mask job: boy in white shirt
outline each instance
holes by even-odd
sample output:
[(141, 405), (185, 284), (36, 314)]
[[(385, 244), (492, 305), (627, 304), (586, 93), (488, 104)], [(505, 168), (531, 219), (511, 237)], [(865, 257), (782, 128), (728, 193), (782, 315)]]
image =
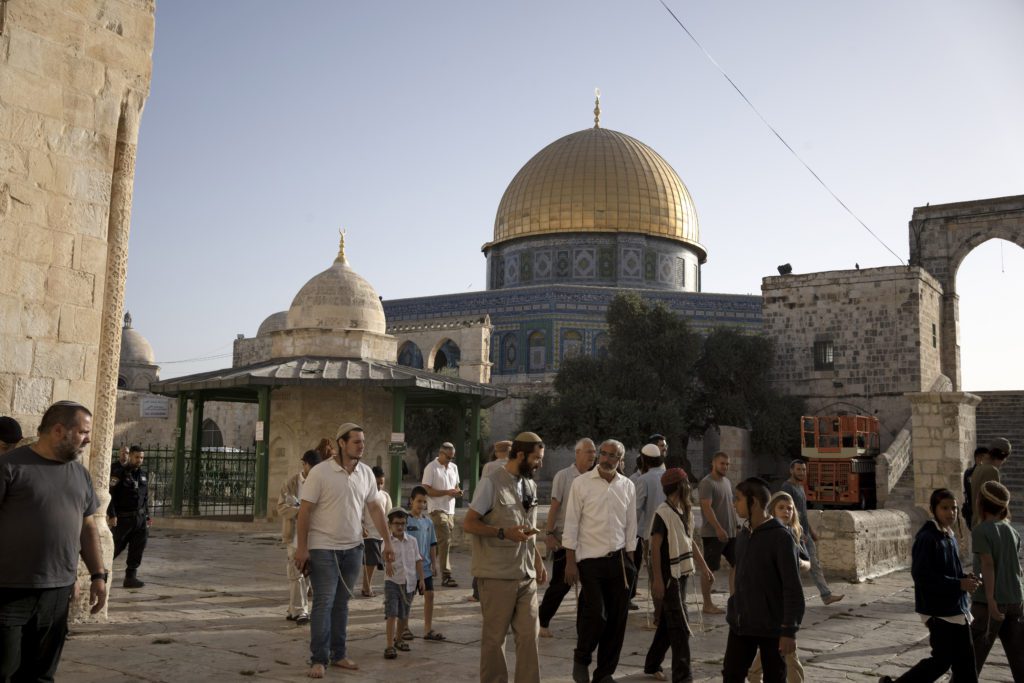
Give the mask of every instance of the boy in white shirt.
[(410, 651), (410, 646), (404, 639), (395, 636), (408, 630), (408, 622), (412, 601), (417, 591), (424, 592), (423, 562), (416, 539), (405, 533), (408, 519), (408, 512), (401, 508), (394, 508), (388, 514), (388, 523), (391, 545), (394, 552), (394, 561), (387, 562), (385, 585), (385, 609), (387, 646), (384, 652), (384, 657), (390, 659), (397, 658), (397, 650)]

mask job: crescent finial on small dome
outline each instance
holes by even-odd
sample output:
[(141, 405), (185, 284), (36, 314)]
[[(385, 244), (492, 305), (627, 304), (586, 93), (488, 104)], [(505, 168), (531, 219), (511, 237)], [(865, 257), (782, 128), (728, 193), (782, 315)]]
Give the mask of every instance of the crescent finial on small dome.
[(343, 229), (339, 229), (339, 249), (338, 254), (335, 260), (336, 261), (348, 266), (348, 262), (345, 253), (345, 232)]
[(595, 87), (595, 93), (594, 124), (594, 128), (600, 128), (600, 116), (601, 112), (600, 107), (600, 89)]

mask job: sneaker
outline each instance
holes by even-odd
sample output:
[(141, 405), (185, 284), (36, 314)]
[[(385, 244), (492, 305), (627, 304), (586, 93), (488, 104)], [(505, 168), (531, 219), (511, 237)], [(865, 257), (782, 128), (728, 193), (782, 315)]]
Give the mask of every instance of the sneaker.
[(633, 600), (629, 601), (628, 609), (631, 611), (638, 611), (640, 608)]
[(309, 623), (310, 619), (309, 614), (303, 613), (294, 618), (295, 622), (300, 625)]
[(539, 632), (539, 636), (542, 638), (552, 638), (553, 634), (548, 627), (540, 627)]
[(573, 661), (572, 680), (576, 683), (590, 683), (590, 677), (588, 665)]
[(845, 595), (843, 594), (835, 595), (837, 594), (832, 594), (828, 596), (821, 599), (826, 606), (833, 604), (840, 601), (844, 599)]
[(124, 579), (122, 584), (124, 588), (140, 588), (145, 586), (144, 582), (138, 579), (134, 573), (126, 575)]

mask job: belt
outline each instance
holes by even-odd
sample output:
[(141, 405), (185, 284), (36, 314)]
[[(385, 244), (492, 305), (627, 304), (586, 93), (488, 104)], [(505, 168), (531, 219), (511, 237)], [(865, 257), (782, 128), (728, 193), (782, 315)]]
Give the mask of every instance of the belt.
[(619, 556), (620, 554), (624, 552), (624, 547), (619, 549), (608, 553), (607, 554), (589, 558), (579, 561), (582, 562), (592, 560), (605, 559)]

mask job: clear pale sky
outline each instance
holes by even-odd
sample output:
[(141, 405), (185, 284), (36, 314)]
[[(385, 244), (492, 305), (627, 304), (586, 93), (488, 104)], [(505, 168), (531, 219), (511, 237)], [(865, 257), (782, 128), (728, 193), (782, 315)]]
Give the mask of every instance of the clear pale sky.
[[(143, 117), (136, 175), (127, 296), (135, 327), (152, 342), (164, 378), (230, 366), (231, 342), (239, 332), (251, 337), (265, 316), (286, 309), (303, 283), (330, 265), (337, 251), (337, 230), (345, 227), (349, 262), (387, 299), (485, 289), (485, 262), (479, 247), (491, 238), (496, 207), (507, 184), (532, 155), (559, 137), (592, 126), (593, 88), (601, 87), (602, 126), (633, 135), (660, 153), (680, 175), (694, 198), (709, 259), (702, 272), (704, 292), (759, 293), (761, 279), (788, 261), (797, 273), (900, 263), (841, 208), (768, 130), (656, 0), (285, 2), (262, 0), (162, 0), (158, 2), (152, 88)], [(907, 225), (914, 206), (1024, 194), (1024, 5), (1017, 0), (866, 0), (859, 2), (667, 2), (792, 147), (902, 260), (908, 257)], [(1024, 388), (1024, 365), (1017, 354), (1024, 327), (1019, 302), (1024, 290), (1024, 249), (992, 240), (972, 252), (958, 272), (964, 387), (969, 390)]]

